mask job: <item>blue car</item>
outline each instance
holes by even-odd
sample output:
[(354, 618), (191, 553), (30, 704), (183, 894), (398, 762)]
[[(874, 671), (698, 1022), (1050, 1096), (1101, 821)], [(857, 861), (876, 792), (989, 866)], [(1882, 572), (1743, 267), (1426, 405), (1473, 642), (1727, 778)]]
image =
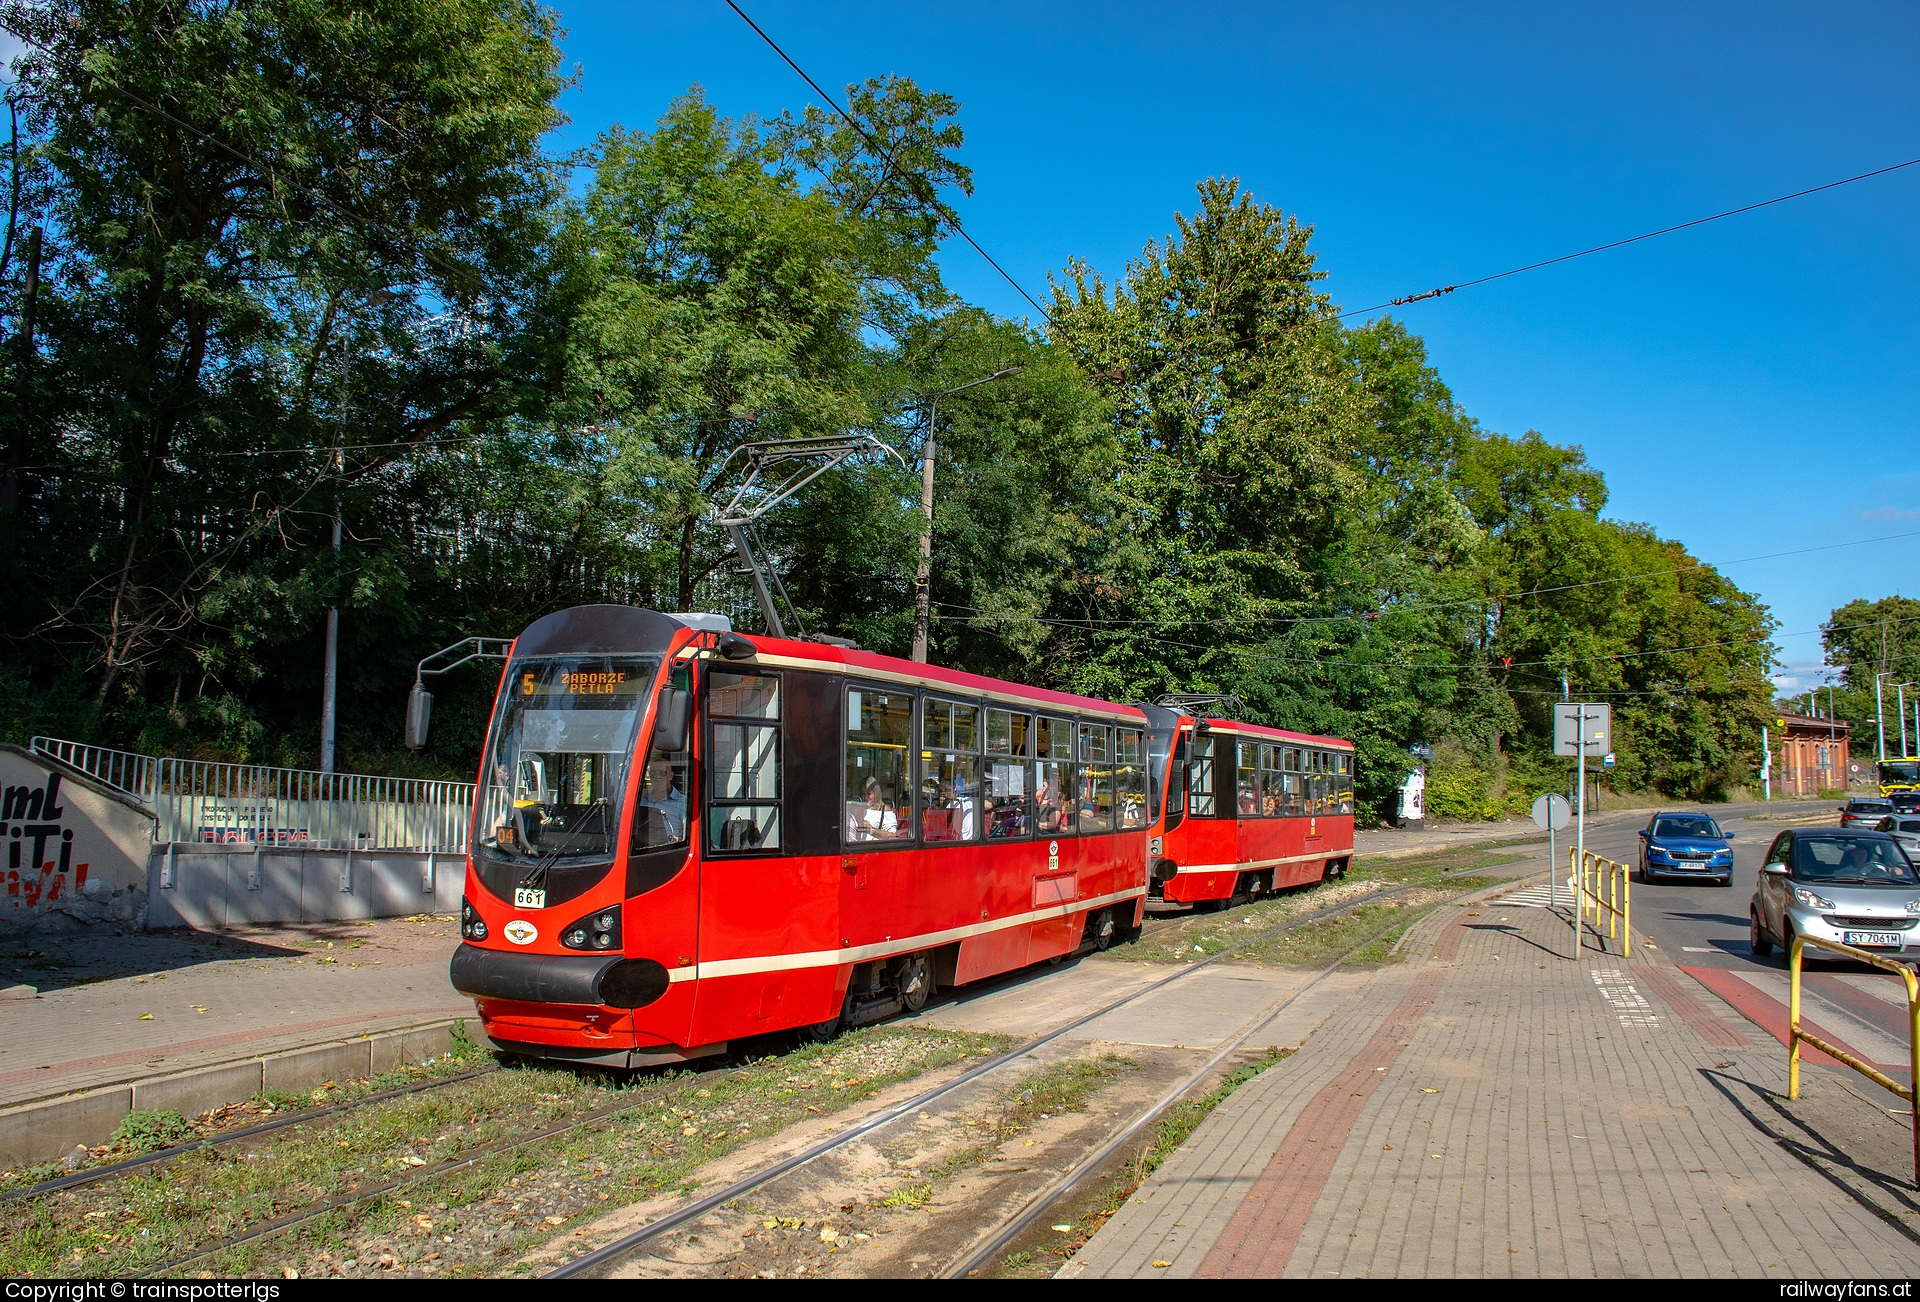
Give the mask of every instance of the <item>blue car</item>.
[(1652, 882), (1663, 877), (1699, 878), (1724, 886), (1731, 886), (1733, 854), (1730, 844), (1732, 834), (1721, 829), (1710, 815), (1663, 812), (1655, 814), (1639, 835), (1641, 842), (1640, 861), (1641, 881)]

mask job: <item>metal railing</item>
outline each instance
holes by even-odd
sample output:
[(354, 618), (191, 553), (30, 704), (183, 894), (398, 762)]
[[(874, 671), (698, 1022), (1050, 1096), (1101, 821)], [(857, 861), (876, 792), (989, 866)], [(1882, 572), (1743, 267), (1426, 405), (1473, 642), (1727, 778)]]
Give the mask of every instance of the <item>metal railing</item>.
[(178, 843), (251, 844), (327, 849), (465, 852), (474, 788), (472, 783), (346, 774), (164, 758), (160, 763), (154, 798), (158, 839)]
[(474, 783), (333, 773), (265, 766), (154, 757), (34, 736), (31, 749), (140, 800), (156, 816), (155, 841), (167, 844), (234, 844), (296, 848), (465, 853), (474, 795)]
[(35, 735), (30, 739), (29, 750), (79, 770), (104, 785), (145, 802), (150, 803), (159, 760), (151, 756)]
[[(1801, 1042), (1808, 1043), (1909, 1103), (1913, 1140), (1914, 1180), (1920, 1188), (1920, 1093), (1915, 1089), (1920, 1086), (1920, 978), (1905, 964), (1865, 950), (1815, 937), (1794, 935), (1789, 946), (1790, 993), (1789, 1058), (1789, 1099), (1799, 1098)], [(1809, 944), (1900, 975), (1907, 991), (1908, 1011), (1910, 1084), (1905, 1086), (1850, 1053), (1801, 1028), (1800, 1021), (1803, 950)]]
[(1575, 932), (1577, 946), (1581, 923), (1590, 913), (1597, 933), (1604, 914), (1609, 939), (1621, 938), (1623, 942), (1622, 957), (1631, 957), (1630, 895), (1631, 873), (1627, 866), (1589, 852), (1583, 853), (1570, 846), (1569, 857), (1573, 873), (1576, 904)]

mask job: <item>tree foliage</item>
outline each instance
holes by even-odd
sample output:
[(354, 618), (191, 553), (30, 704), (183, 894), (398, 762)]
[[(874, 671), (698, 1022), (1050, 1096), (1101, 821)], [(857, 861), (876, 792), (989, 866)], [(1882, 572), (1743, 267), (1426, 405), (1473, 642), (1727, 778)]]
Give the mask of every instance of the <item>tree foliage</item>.
[[(439, 681), (435, 749), (415, 761), (393, 753), (413, 661), (458, 636), (510, 634), (546, 611), (593, 600), (756, 616), (709, 508), (737, 478), (744, 443), (863, 431), (899, 451), (825, 476), (765, 523), (768, 553), (808, 626), (901, 654), (911, 643), (921, 457), (935, 452), (931, 658), (981, 672), (1128, 700), (1177, 689), (1237, 692), (1259, 720), (1357, 740), (1365, 806), (1385, 810), (1415, 741), (1440, 746), (1465, 813), (1501, 808), (1548, 779), (1547, 706), (1561, 687), (1617, 704), (1621, 782), (1710, 796), (1749, 773), (1767, 703), (1770, 618), (1755, 600), (1648, 528), (1605, 518), (1605, 479), (1577, 447), (1483, 430), (1450, 393), (1419, 339), (1390, 318), (1349, 328), (1322, 289), (1311, 228), (1224, 178), (1201, 183), (1194, 209), (1113, 279), (1075, 261), (1059, 275), (1045, 328), (996, 318), (955, 298), (937, 260), (972, 183), (955, 101), (899, 76), (847, 88), (856, 128), (815, 106), (765, 121), (728, 119), (695, 87), (646, 128), (617, 127), (568, 160), (543, 153), (563, 84), (551, 11), (505, 0), (168, 6), (44, 0), (5, 8), (30, 50), (18, 63), (19, 199), (0, 263), (7, 329), (0, 367), (11, 402), (0, 531), (29, 564), (5, 575), (7, 730), (62, 731), (140, 748), (300, 763), (312, 756), (324, 611), (340, 608), (344, 762), (456, 773), (471, 766), (492, 682), (483, 672)], [(28, 230), (42, 231), (29, 329)]]

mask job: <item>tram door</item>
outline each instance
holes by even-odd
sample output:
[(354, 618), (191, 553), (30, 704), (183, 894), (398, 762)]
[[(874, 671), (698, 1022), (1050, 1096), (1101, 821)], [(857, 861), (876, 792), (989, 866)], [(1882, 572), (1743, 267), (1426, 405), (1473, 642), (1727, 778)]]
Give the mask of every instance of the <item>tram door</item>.
[[(655, 745), (659, 732), (646, 743), (628, 838), (623, 946), (626, 955), (657, 961), (671, 971), (690, 967), (698, 961), (697, 933), (700, 881), (693, 841), (698, 829), (694, 759), (701, 732), (696, 709), (689, 719), (683, 744), (672, 748)], [(644, 1048), (650, 1037), (673, 1043), (687, 1043), (690, 1000), (668, 997), (635, 1012), (635, 1029)], [(693, 692), (693, 665), (684, 661), (671, 672), (668, 685), (683, 692)]]

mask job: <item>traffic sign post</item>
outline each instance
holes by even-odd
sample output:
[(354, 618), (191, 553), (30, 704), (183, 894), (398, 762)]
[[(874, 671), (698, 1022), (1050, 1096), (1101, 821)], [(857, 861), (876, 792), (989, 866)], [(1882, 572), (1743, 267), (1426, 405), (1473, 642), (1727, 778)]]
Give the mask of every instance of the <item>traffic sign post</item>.
[[(1555, 833), (1566, 826), (1570, 819), (1571, 813), (1568, 801), (1556, 793), (1540, 795), (1532, 804), (1531, 813), (1535, 825), (1549, 832), (1549, 910), (1557, 910), (1557, 857)], [(1577, 945), (1579, 918), (1576, 913), (1573, 917)]]
[[(1586, 780), (1586, 755), (1596, 753), (1609, 754), (1611, 737), (1611, 706), (1604, 704), (1592, 703), (1558, 702), (1554, 704), (1555, 754), (1575, 757), (1578, 768), (1578, 793), (1576, 809), (1576, 862), (1584, 864), (1584, 831)], [(1576, 894), (1576, 919), (1575, 932), (1576, 954), (1579, 948), (1579, 902)]]

